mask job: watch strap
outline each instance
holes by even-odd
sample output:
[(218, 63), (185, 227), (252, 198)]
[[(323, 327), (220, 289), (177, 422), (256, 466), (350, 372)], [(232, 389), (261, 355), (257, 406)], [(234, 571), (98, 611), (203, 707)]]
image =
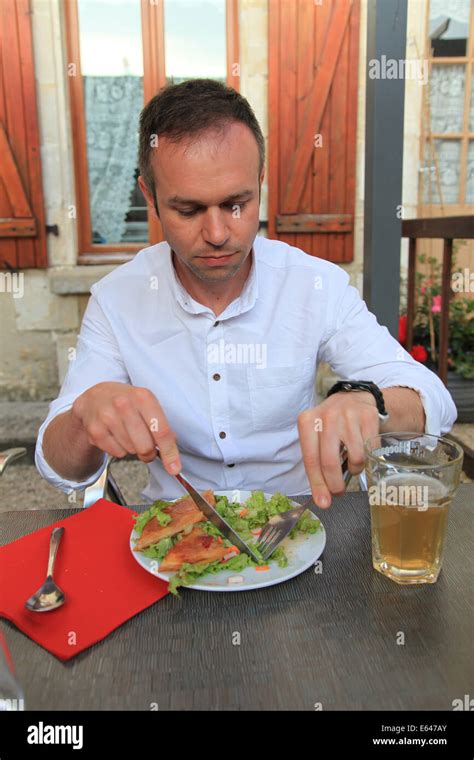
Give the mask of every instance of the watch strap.
[(371, 381), (364, 381), (342, 380), (335, 383), (328, 391), (326, 397), (328, 397), (338, 392), (361, 391), (369, 392), (374, 396), (380, 420), (384, 421), (388, 420), (389, 416), (386, 409), (383, 394), (381, 390), (376, 384)]

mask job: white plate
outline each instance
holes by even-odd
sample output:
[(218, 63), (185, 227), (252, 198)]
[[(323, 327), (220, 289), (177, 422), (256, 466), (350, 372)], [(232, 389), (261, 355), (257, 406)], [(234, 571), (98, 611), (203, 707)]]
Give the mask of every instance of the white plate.
[[(201, 578), (198, 583), (187, 586), (185, 588), (208, 591), (241, 591), (271, 586), (293, 578), (306, 570), (314, 564), (322, 554), (326, 541), (326, 531), (321, 523), (321, 529), (313, 534), (298, 534), (295, 539), (286, 538), (281, 545), (285, 552), (288, 559), (288, 565), (281, 569), (276, 562), (271, 563), (269, 571), (258, 571), (252, 567), (248, 567), (241, 571), (222, 571), (217, 574), (210, 574)], [(159, 562), (133, 550), (138, 536), (133, 529), (130, 540), (130, 548), (135, 559), (142, 567), (153, 575), (168, 582), (174, 573), (159, 572), (158, 568)], [(251, 491), (239, 490), (238, 503), (244, 503), (251, 495)], [(215, 495), (226, 495), (231, 503), (235, 498), (236, 491), (215, 491)], [(227, 579), (237, 576), (243, 577), (243, 581), (237, 584), (229, 583)], [(271, 498), (271, 494), (265, 494), (266, 501)], [(297, 502), (291, 501), (292, 506), (300, 506)], [(312, 515), (314, 520), (319, 519)]]

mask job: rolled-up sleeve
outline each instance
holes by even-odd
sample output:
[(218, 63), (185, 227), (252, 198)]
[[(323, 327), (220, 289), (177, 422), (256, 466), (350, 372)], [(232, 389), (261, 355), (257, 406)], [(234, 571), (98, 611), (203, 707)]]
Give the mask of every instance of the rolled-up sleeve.
[(339, 268), (339, 281), (329, 301), (330, 311), (328, 326), (320, 346), (318, 360), (327, 362), (342, 379), (371, 380), (382, 388), (399, 386), (411, 388), (418, 392), (426, 415), (425, 432), (435, 435), (442, 435), (451, 429), (457, 417), (456, 407), (450, 394), (438, 376), (413, 358), (389, 332), (387, 328), (379, 324), (374, 314), (370, 312), (356, 289), (349, 284), (349, 275)]
[(89, 388), (101, 382), (120, 382), (129, 384), (130, 380), (110, 324), (93, 292), (93, 288), (83, 319), (74, 357), (71, 361), (58, 397), (51, 402), (47, 416), (38, 431), (35, 454), (35, 463), (39, 472), (50, 484), (67, 493), (77, 490), (83, 490), (96, 481), (105, 468), (107, 460), (107, 454), (98, 470), (86, 480), (79, 482), (64, 479), (51, 468), (44, 456), (42, 443), (45, 430), (51, 421), (58, 415), (71, 409), (76, 398)]

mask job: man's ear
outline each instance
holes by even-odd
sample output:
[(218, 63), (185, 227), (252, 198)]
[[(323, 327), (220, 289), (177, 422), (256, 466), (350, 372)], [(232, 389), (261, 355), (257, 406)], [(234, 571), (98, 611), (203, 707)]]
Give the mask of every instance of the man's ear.
[(141, 191), (149, 207), (159, 219), (159, 214), (156, 201), (156, 195), (151, 193), (140, 174), (138, 177), (138, 183)]
[(261, 201), (262, 190), (262, 186), (265, 174), (265, 167), (263, 167), (262, 171), (259, 178), (259, 184), (258, 188), (259, 192), (259, 205)]

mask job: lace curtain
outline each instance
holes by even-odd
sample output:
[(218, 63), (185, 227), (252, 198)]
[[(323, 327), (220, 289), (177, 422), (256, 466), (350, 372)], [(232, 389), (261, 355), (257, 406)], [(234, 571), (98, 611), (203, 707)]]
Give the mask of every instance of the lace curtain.
[(130, 205), (130, 198), (135, 186), (135, 171), (138, 164), (138, 118), (143, 105), (143, 78), (138, 76), (84, 76), (85, 113), (86, 123), (88, 167), (92, 230), (95, 237), (99, 237), (101, 243), (116, 243), (121, 241), (126, 227), (125, 219)]
[[(429, 97), (431, 121), (430, 125), (432, 133), (459, 133), (463, 131), (466, 66), (462, 64), (438, 64), (432, 66), (429, 87)], [(424, 203), (459, 203), (460, 160), (461, 150), (460, 141), (436, 139), (433, 145), (436, 155), (438, 177), (435, 167), (434, 156), (430, 154), (429, 145), (426, 145), (424, 187)], [(444, 37), (468, 35), (471, 6), (470, 0), (430, 0), (430, 31), (441, 24), (444, 20), (450, 19), (450, 23)], [(466, 199), (467, 203), (472, 195), (472, 158), (473, 152), (470, 145)]]
[(466, 203), (474, 203), (474, 140), (471, 140), (468, 147), (468, 160), (467, 167), (466, 190)]
[(465, 65), (451, 65), (439, 64), (432, 66), (430, 81), (430, 94), (431, 128), (432, 132), (438, 133), (461, 132), (463, 128), (465, 80)]
[(439, 173), (439, 180), (436, 176), (435, 166), (428, 142), (426, 146), (425, 165), (429, 170), (424, 185), (424, 203), (436, 203), (455, 203), (459, 202), (460, 158), (460, 140), (437, 140), (433, 141), (436, 154), (437, 166)]
[[(431, 133), (459, 133), (463, 131), (465, 79), (465, 66), (439, 64), (432, 67), (429, 87), (430, 93)], [(437, 159), (437, 168), (439, 172), (439, 180), (436, 176), (434, 156), (430, 154), (429, 144), (426, 145), (425, 166), (424, 203), (457, 203), (459, 199), (460, 157), (460, 140), (447, 140), (437, 139), (432, 142)]]

